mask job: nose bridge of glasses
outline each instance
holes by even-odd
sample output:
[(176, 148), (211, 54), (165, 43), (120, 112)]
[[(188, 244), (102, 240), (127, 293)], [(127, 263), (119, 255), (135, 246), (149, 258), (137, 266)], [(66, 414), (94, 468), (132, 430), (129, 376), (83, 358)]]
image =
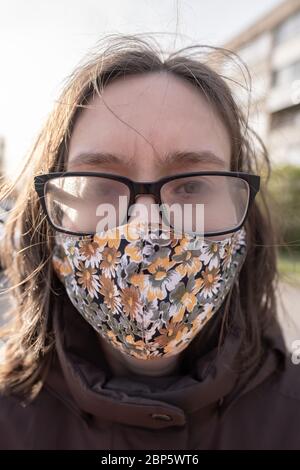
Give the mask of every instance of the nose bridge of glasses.
[(160, 217), (158, 205), (159, 203), (159, 193), (157, 190), (157, 186), (155, 183), (139, 182), (134, 182), (133, 185), (133, 196), (132, 194), (133, 204), (129, 208), (128, 213), (129, 221), (137, 220), (141, 221), (146, 222), (151, 225), (153, 223), (159, 223)]
[(145, 182), (135, 182), (133, 186), (134, 196), (134, 201), (143, 196), (143, 200), (145, 195), (146, 196), (151, 196), (151, 197), (156, 203), (159, 202), (160, 197), (159, 196), (159, 191), (157, 190), (157, 186), (155, 183)]

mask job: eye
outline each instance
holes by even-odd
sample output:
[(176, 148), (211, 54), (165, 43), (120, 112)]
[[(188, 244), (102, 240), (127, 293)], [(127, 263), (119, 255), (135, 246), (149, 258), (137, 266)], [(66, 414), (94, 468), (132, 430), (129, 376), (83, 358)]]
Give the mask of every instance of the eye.
[(92, 183), (88, 185), (87, 185), (84, 192), (83, 196), (88, 197), (104, 197), (108, 199), (111, 198), (117, 197), (121, 192), (122, 195), (122, 186), (120, 187), (118, 183), (111, 180), (103, 181), (105, 180), (99, 181), (95, 180), (90, 182)]
[(189, 181), (177, 185), (174, 189), (174, 192), (178, 194), (184, 194), (191, 195), (198, 194), (203, 190), (204, 184), (203, 182), (195, 181)]

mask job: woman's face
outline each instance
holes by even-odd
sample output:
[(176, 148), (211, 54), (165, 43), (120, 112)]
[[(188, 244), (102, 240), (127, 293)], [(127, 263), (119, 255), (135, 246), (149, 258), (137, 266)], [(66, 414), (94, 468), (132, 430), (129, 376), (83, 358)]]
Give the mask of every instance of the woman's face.
[[(76, 123), (71, 137), (67, 167), (67, 171), (85, 171), (107, 173), (124, 176), (138, 182), (155, 181), (163, 177), (184, 173), (208, 170), (223, 171), (230, 171), (230, 141), (226, 129), (211, 107), (196, 89), (191, 85), (178, 78), (166, 73), (153, 73), (146, 75), (128, 77), (117, 80), (105, 88), (102, 98), (96, 97), (90, 104), (89, 108), (83, 110)], [(126, 359), (127, 367), (138, 373), (154, 375), (164, 373), (177, 361), (177, 357), (161, 358), (157, 361), (147, 361), (147, 368), (143, 362), (131, 357)], [(103, 341), (102, 346), (108, 349), (108, 356), (112, 355), (114, 368), (119, 362), (118, 355), (109, 344)], [(148, 206), (154, 201), (151, 195), (141, 195), (138, 202)], [(178, 195), (187, 190), (187, 197), (193, 197), (196, 188), (192, 185), (179, 190)], [(224, 212), (219, 206), (217, 217), (222, 217)], [(111, 189), (107, 187), (107, 192), (111, 195)]]
[[(71, 138), (67, 166), (67, 171), (86, 171), (108, 173), (124, 176), (136, 181), (155, 181), (163, 177), (184, 173), (208, 170), (225, 171), (230, 169), (230, 160), (231, 152), (229, 136), (225, 127), (212, 107), (194, 86), (169, 73), (163, 71), (119, 79), (105, 87), (102, 97), (96, 96), (78, 117)], [(155, 201), (151, 195), (143, 195), (138, 197), (136, 202), (148, 206)], [(222, 217), (224, 211), (220, 210), (218, 217)]]

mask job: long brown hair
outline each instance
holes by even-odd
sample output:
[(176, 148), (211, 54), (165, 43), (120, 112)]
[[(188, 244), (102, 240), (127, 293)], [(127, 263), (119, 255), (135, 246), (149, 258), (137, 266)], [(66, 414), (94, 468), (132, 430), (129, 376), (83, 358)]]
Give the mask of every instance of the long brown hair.
[[(1, 262), (9, 282), (14, 303), (12, 321), (2, 332), (2, 338), (5, 342), (5, 356), (0, 366), (0, 385), (3, 392), (32, 397), (38, 393), (45, 377), (55, 342), (52, 328), (51, 313), (57, 299), (56, 280), (51, 262), (54, 234), (43, 215), (33, 184), (33, 176), (41, 173), (65, 170), (69, 142), (73, 127), (78, 115), (96, 93), (100, 94), (107, 84), (121, 77), (158, 71), (165, 71), (191, 83), (205, 96), (216, 110), (226, 127), (231, 140), (231, 169), (268, 175), (270, 168), (267, 152), (264, 145), (255, 133), (249, 128), (247, 116), (238, 105), (229, 84), (236, 84), (236, 80), (224, 77), (223, 66), (230, 61), (238, 65), (243, 74), (247, 74), (247, 68), (236, 55), (224, 49), (201, 46), (188, 47), (166, 56), (152, 39), (139, 36), (110, 36), (104, 40), (88, 58), (76, 68), (68, 80), (54, 108), (42, 129), (28, 157), (21, 173), (13, 184), (2, 189), (1, 199), (5, 199), (18, 186), (18, 195), (13, 209), (6, 224), (6, 232), (1, 254)], [(223, 318), (222, 334), (226, 334), (229, 312), (238, 309), (243, 333), (242, 346), (239, 353), (241, 368), (247, 370), (260, 362), (264, 352), (264, 332), (267, 326), (276, 316), (275, 294), (276, 266), (276, 254), (274, 250), (274, 235), (265, 198), (261, 190), (259, 202), (254, 204), (246, 225), (248, 241), (248, 253), (237, 283), (228, 297), (226, 313)]]

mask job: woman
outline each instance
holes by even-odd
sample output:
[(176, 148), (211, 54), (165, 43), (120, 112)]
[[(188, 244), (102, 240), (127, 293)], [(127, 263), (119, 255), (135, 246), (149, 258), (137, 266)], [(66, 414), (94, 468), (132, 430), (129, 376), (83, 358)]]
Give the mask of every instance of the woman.
[(275, 288), (276, 268), (273, 231), (264, 197), (255, 202), (260, 180), (258, 173), (263, 164), (269, 165), (265, 148), (249, 127), (224, 78), (209, 63), (219, 51), (228, 60), (228, 52), (215, 50), (197, 57), (197, 48), (183, 50), (164, 59), (154, 46), (135, 36), (116, 39), (75, 70), (40, 135), (19, 180), (19, 194), (7, 226), (2, 258), (14, 298), (14, 316), (10, 329), (3, 333), (5, 352), (1, 368), (1, 449), (271, 449), (300, 447), (298, 433), (300, 386), (296, 379), (296, 369), (290, 366), (276, 318)]

